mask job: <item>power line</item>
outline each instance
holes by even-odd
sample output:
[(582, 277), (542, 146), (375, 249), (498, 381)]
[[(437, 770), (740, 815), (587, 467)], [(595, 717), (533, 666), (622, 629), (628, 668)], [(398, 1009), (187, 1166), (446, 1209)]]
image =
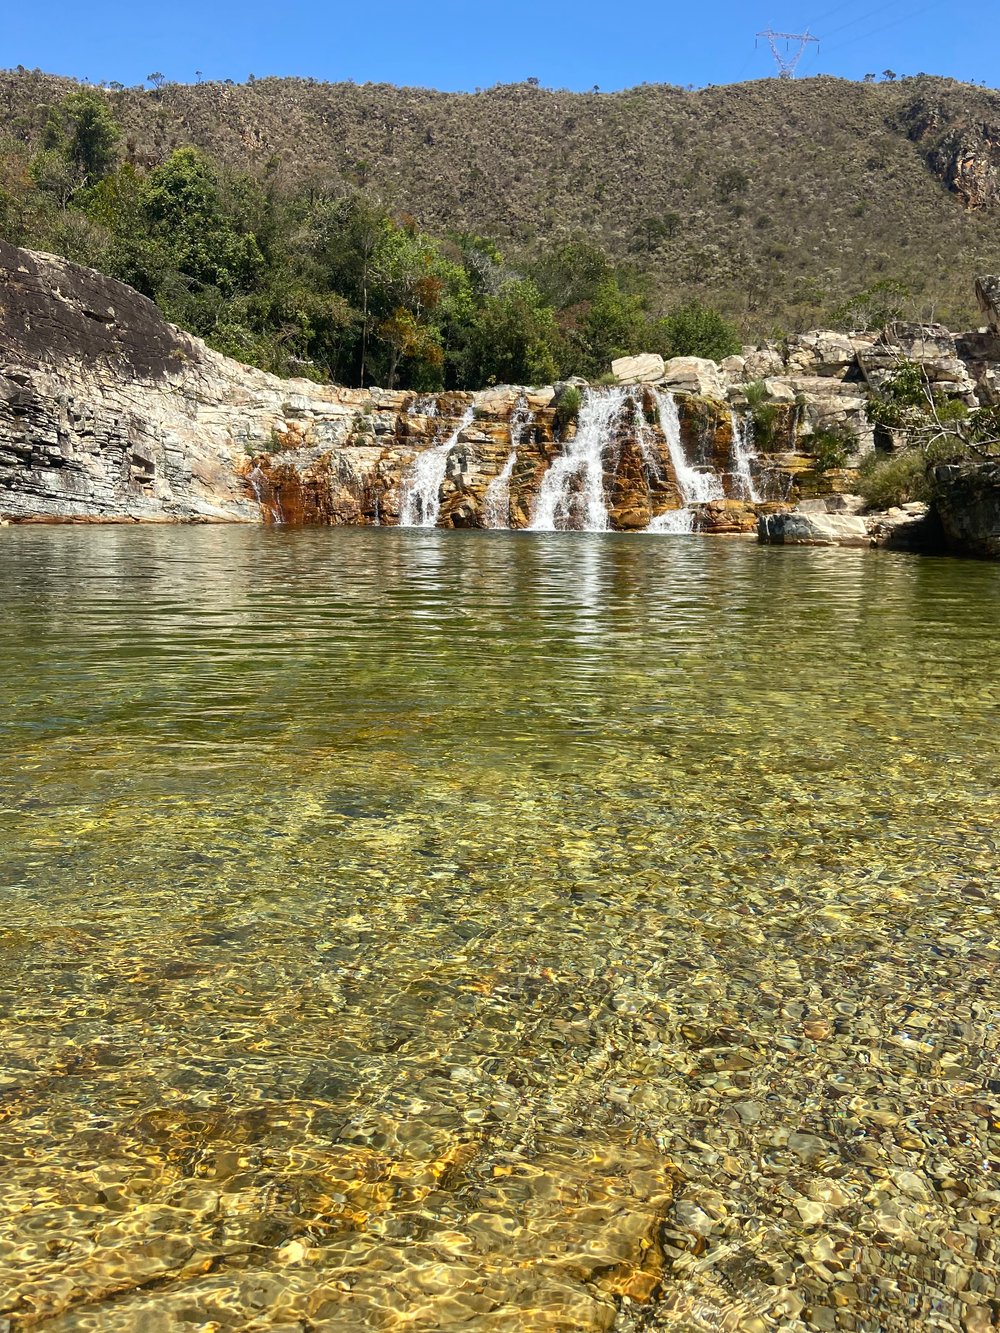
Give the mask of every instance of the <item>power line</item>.
[(841, 13), (846, 9), (852, 8), (857, 2), (857, 0), (848, 0), (847, 1), (824, 13), (810, 22), (809, 26), (809, 30), (815, 27), (819, 27), (829, 19)]
[[(864, 23), (896, 7), (901, 2), (909, 4), (911, 0), (888, 0), (890, 1), (865, 14), (857, 16), (845, 24), (829, 33), (828, 38), (834, 37), (859, 23)], [(905, 19), (913, 16), (908, 14), (900, 17)]]
[[(937, 0), (930, 0), (915, 11), (903, 15), (879, 27), (860, 34), (858, 40), (867, 40), (871, 37), (898, 26), (903, 23), (919, 17), (934, 6)], [(847, 39), (838, 46), (834, 44), (833, 51), (843, 50), (852, 43), (852, 39)], [(829, 54), (829, 48), (825, 48), (826, 53)]]

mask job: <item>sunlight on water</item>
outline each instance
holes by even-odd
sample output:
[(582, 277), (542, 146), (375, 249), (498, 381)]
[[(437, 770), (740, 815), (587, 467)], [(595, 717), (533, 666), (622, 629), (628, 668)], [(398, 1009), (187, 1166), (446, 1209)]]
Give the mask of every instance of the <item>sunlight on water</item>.
[(742, 541), (394, 530), (26, 529), (0, 531), (0, 825), (4, 911), (0, 929), (1, 1323), (58, 1330), (143, 1328), (503, 1330), (857, 1328), (959, 1327), (995, 1282), (997, 895), (1000, 568), (869, 552), (761, 549)]

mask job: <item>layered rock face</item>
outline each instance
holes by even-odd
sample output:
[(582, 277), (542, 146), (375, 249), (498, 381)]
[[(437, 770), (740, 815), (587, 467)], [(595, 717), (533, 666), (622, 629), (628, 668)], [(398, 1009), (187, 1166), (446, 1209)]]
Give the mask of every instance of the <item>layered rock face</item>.
[[(432, 522), (447, 526), (529, 526), (555, 460), (572, 460), (557, 525), (584, 526), (577, 501), (597, 462), (608, 527), (639, 530), (686, 499), (657, 411), (656, 391), (641, 385), (622, 393), (600, 439), (580, 439), (580, 411), (560, 412), (561, 387), (494, 389), (421, 398), (409, 392), (345, 389), (277, 378), (226, 359), (164, 321), (155, 306), (127, 286), (62, 260), (0, 244), (0, 519), (18, 521), (200, 521), (369, 523)], [(716, 473), (705, 524), (725, 530), (751, 530), (757, 520), (749, 492), (734, 481), (734, 432), (729, 404), (690, 394), (678, 398), (679, 448), (693, 470)], [(774, 487), (790, 484), (784, 473)]]
[(942, 466), (934, 470), (937, 487), (937, 505), (946, 546), (959, 553), (994, 559), (1000, 558), (1000, 459), (976, 463)]
[[(261, 510), (245, 477), (247, 458), (305, 419), (337, 440), (346, 434), (357, 407), (356, 394), (297, 381), (286, 382), (226, 359), (164, 321), (156, 307), (129, 287), (62, 260), (0, 244), (0, 517), (25, 520), (258, 521)], [(402, 395), (368, 394), (365, 405), (376, 411), (397, 408)]]
[[(956, 339), (940, 326), (893, 324), (880, 335), (812, 332), (717, 363), (696, 358), (636, 357), (617, 362), (618, 387), (593, 388), (581, 382), (537, 388), (511, 386), (422, 397), (408, 391), (356, 390), (276, 378), (223, 357), (164, 321), (154, 305), (124, 285), (65, 261), (0, 244), (0, 521), (212, 521), (516, 528), (540, 527), (675, 531), (753, 532), (760, 516), (820, 496), (851, 491), (855, 472), (819, 467), (813, 443), (833, 430), (855, 443), (855, 460), (876, 444), (865, 415), (866, 397), (905, 359), (916, 360), (939, 389), (971, 404), (999, 401), (1000, 335), (988, 329)], [(984, 307), (995, 289), (982, 279)]]

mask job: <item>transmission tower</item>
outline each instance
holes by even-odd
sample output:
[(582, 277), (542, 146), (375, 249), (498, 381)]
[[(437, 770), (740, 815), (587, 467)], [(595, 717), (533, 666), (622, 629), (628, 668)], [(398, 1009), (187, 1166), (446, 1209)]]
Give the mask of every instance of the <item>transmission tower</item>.
[[(796, 69), (809, 44), (814, 43), (819, 47), (819, 39), (806, 32), (801, 34), (793, 34), (777, 32), (770, 29), (756, 34), (758, 39), (762, 38), (767, 40), (778, 68), (780, 79), (793, 79)], [(790, 53), (789, 43), (800, 43), (794, 53)], [(778, 44), (785, 41), (785, 48), (783, 53)]]

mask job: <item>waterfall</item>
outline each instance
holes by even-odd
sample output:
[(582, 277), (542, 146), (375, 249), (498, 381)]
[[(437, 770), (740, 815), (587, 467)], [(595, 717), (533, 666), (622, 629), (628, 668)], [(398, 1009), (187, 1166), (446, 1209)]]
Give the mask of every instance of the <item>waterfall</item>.
[(428, 417), (438, 417), (438, 405), (436, 395), (424, 395), (416, 398), (407, 409), (407, 415), (420, 415)]
[(630, 392), (634, 403), (634, 421), (635, 437), (643, 458), (648, 476), (652, 477), (658, 483), (665, 481), (662, 453), (655, 431), (646, 418), (644, 407), (644, 394), (642, 388), (635, 388)]
[(448, 459), (461, 434), (473, 421), (473, 409), (470, 405), (456, 428), (442, 444), (434, 446), (417, 455), (402, 481), (399, 527), (435, 528), (441, 505), (441, 490), (446, 474)]
[(605, 531), (610, 527), (603, 483), (603, 451), (611, 441), (614, 424), (631, 398), (628, 388), (617, 387), (604, 390), (585, 389), (574, 439), (567, 444), (564, 453), (555, 459), (545, 474), (533, 510), (529, 530), (538, 531), (566, 530), (573, 527), (588, 531)]
[(509, 528), (510, 512), (510, 480), (517, 457), (516, 449), (511, 451), (501, 472), (489, 485), (484, 498), (484, 527), (494, 530), (501, 530)]
[(664, 434), (684, 506), (725, 498), (724, 486), (716, 473), (688, 465), (682, 441), (680, 422), (676, 401), (672, 393), (658, 390), (654, 392), (657, 402), (661, 427)]
[(666, 512), (651, 520), (646, 531), (652, 533), (675, 535), (684, 535), (694, 532), (694, 515), (692, 510), (688, 508), (683, 508)]
[(501, 472), (489, 485), (484, 498), (484, 527), (494, 530), (504, 530), (510, 527), (510, 480), (517, 457), (517, 450), (535, 419), (534, 413), (529, 410), (526, 400), (522, 394), (517, 400), (510, 421), (509, 434), (511, 451)]
[(751, 422), (741, 423), (735, 412), (731, 412), (732, 434), (732, 471), (734, 478), (736, 497), (756, 503), (762, 500), (754, 480), (751, 465), (758, 457), (752, 443), (753, 438)]
[(267, 484), (267, 480), (259, 466), (255, 464), (247, 477), (260, 508), (268, 513), (273, 523), (279, 525), (284, 524), (284, 517), (281, 509), (280, 502), (276, 496), (269, 502), (265, 501), (262, 483)]

